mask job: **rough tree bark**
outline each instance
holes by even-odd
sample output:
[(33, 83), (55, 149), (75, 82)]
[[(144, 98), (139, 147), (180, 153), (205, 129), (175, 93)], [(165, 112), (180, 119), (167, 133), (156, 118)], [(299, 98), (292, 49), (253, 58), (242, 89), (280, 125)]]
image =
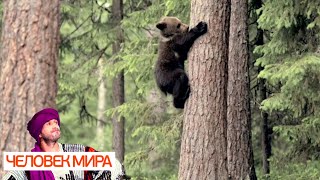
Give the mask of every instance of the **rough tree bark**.
[(196, 41), (188, 57), (189, 64), (188, 66), (191, 89), (191, 93), (185, 107), (180, 157), (179, 172), (179, 180), (198, 180), (215, 179), (224, 180), (228, 179), (227, 164), (227, 141), (226, 101), (228, 45), (229, 21), (229, 0), (191, 0), (191, 25), (192, 27), (200, 21), (204, 21), (208, 23), (208, 32)]
[(253, 156), (251, 142), (251, 126), (249, 93), (248, 50), (247, 4), (246, 0), (217, 0), (213, 1), (205, 0), (191, 0), (191, 24), (195, 24), (200, 21), (208, 22), (208, 33), (197, 41), (189, 54), (189, 74), (191, 89), (191, 96), (187, 102), (184, 114), (184, 120), (180, 158), (179, 179), (183, 180), (188, 179), (198, 179), (202, 180), (211, 179), (223, 180), (256, 179), (253, 163)]
[[(57, 92), (57, 73), (58, 55), (59, 33), (59, 0), (53, 0), (49, 3), (44, 0), (31, 1), (25, 0), (5, 0), (3, 3), (4, 10), (1, 46), (0, 77), (0, 97), (1, 101), (0, 106), (0, 144), (1, 152), (6, 151), (30, 151), (34, 141), (28, 133), (26, 129), (26, 124), (36, 111), (46, 107), (55, 107), (55, 100)], [(2, 161), (0, 161), (0, 171), (2, 171)]]
[[(124, 139), (125, 133), (124, 128), (125, 118), (118, 115), (116, 115), (113, 119), (113, 148), (116, 153), (116, 156), (118, 160), (122, 163), (124, 160), (124, 150), (125, 152), (124, 143)], [(116, 36), (117, 38), (113, 45), (113, 53), (115, 56), (119, 52), (121, 47), (120, 46), (123, 41), (123, 34), (120, 25), (121, 21), (123, 18), (123, 0), (113, 0), (112, 11), (112, 16), (114, 24), (114, 26), (116, 29)], [(113, 85), (113, 106), (116, 107), (124, 103), (125, 98), (124, 95), (124, 74), (125, 73), (121, 72), (114, 78)]]
[(250, 90), (248, 60), (249, 62), (249, 54), (248, 43), (249, 39), (248, 34), (248, 26), (247, 21), (248, 19), (247, 0), (231, 0), (230, 26), (229, 37), (228, 73), (227, 102), (227, 158), (227, 164), (229, 179), (235, 180), (252, 179), (256, 179), (253, 161), (253, 152), (251, 142), (251, 124), (250, 101), (249, 96)]

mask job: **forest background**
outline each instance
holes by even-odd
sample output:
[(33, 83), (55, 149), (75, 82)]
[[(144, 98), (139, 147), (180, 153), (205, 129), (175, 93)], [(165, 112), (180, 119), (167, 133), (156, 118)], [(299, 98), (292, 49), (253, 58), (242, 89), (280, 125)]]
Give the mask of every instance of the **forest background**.
[[(125, 133), (120, 132), (124, 139), (123, 157), (127, 173), (135, 179), (177, 179), (178, 175), (183, 115), (183, 111), (172, 108), (171, 97), (164, 97), (157, 88), (154, 80), (153, 71), (157, 55), (158, 35), (155, 25), (161, 17), (166, 15), (175, 16), (188, 23), (190, 19), (190, 1), (180, 0), (123, 0), (122, 14), (115, 14), (112, 0), (62, 0), (60, 6), (60, 38), (58, 70), (58, 90), (56, 104), (61, 116), (62, 143), (79, 143), (94, 147), (101, 151), (111, 151), (115, 140), (112, 135), (117, 123), (123, 126)], [(249, 54), (250, 101), (252, 124), (252, 144), (254, 156), (254, 165), (258, 179), (320, 179), (320, 131), (320, 95), (317, 91), (320, 87), (320, 2), (316, 0), (250, 0), (248, 4)], [(122, 88), (124, 94), (119, 99), (115, 98)], [(114, 88), (116, 83), (120, 82), (120, 89)], [(1, 3), (1, 13), (4, 7)], [(118, 81), (113, 78), (118, 77)]]

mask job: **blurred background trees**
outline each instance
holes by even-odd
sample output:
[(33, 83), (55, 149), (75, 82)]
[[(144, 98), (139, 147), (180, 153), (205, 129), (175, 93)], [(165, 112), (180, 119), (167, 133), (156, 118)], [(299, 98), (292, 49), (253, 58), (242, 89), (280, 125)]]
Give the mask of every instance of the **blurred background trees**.
[[(178, 17), (189, 24), (190, 1), (178, 0), (123, 0), (123, 16), (118, 27), (114, 22), (112, 0), (62, 0), (60, 7), (60, 44), (57, 76), (58, 88), (56, 103), (62, 118), (62, 143), (79, 143), (95, 147), (101, 151), (112, 151), (113, 145), (112, 137), (113, 129), (112, 120), (115, 116), (124, 118), (126, 123), (123, 127), (125, 132), (124, 143), (125, 147), (124, 162), (128, 174), (137, 179), (178, 179), (178, 174), (183, 112), (172, 108), (171, 97), (164, 97), (157, 89), (154, 81), (153, 70), (157, 54), (158, 34), (154, 26), (162, 16), (169, 15)], [(320, 142), (319, 138), (320, 132), (320, 92), (320, 48), (319, 43), (320, 29), (320, 2), (316, 0), (250, 0), (248, 4), (249, 44), (250, 99), (252, 124), (252, 141), (256, 172), (259, 179), (320, 179)], [(113, 82), (118, 73), (123, 73), (124, 87), (124, 104), (114, 106)], [(1, 42), (2, 48), (0, 75), (3, 79), (5, 70), (4, 65), (8, 60), (3, 53), (5, 48), (8, 48), (3, 34)], [(0, 121), (1, 134), (8, 127), (3, 124), (7, 121), (1, 114)], [(4, 92), (1, 88), (1, 113), (8, 112), (4, 108)], [(6, 33), (4, 24), (6, 15), (2, 14), (1, 32)], [(1, 13), (5, 12), (6, 4), (10, 0), (1, 2)], [(113, 48), (114, 42), (120, 42), (116, 54)], [(120, 31), (122, 36), (121, 42), (118, 38)]]

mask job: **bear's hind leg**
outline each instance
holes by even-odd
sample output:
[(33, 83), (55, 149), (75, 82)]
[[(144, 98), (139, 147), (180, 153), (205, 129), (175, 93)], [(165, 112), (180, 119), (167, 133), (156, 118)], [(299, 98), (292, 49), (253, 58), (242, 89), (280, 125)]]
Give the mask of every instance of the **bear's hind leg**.
[(190, 93), (189, 81), (187, 75), (183, 72), (184, 73), (179, 73), (179, 75), (176, 80), (173, 89), (173, 102), (175, 107), (183, 109), (184, 107), (185, 102), (188, 98)]

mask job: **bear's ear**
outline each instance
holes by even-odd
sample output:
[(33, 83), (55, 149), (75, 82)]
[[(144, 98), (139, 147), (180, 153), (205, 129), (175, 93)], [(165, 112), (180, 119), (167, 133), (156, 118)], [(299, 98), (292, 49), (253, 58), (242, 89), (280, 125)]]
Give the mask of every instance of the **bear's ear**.
[(167, 24), (163, 22), (161, 22), (157, 24), (156, 27), (160, 30), (162, 30), (166, 28), (167, 26)]

